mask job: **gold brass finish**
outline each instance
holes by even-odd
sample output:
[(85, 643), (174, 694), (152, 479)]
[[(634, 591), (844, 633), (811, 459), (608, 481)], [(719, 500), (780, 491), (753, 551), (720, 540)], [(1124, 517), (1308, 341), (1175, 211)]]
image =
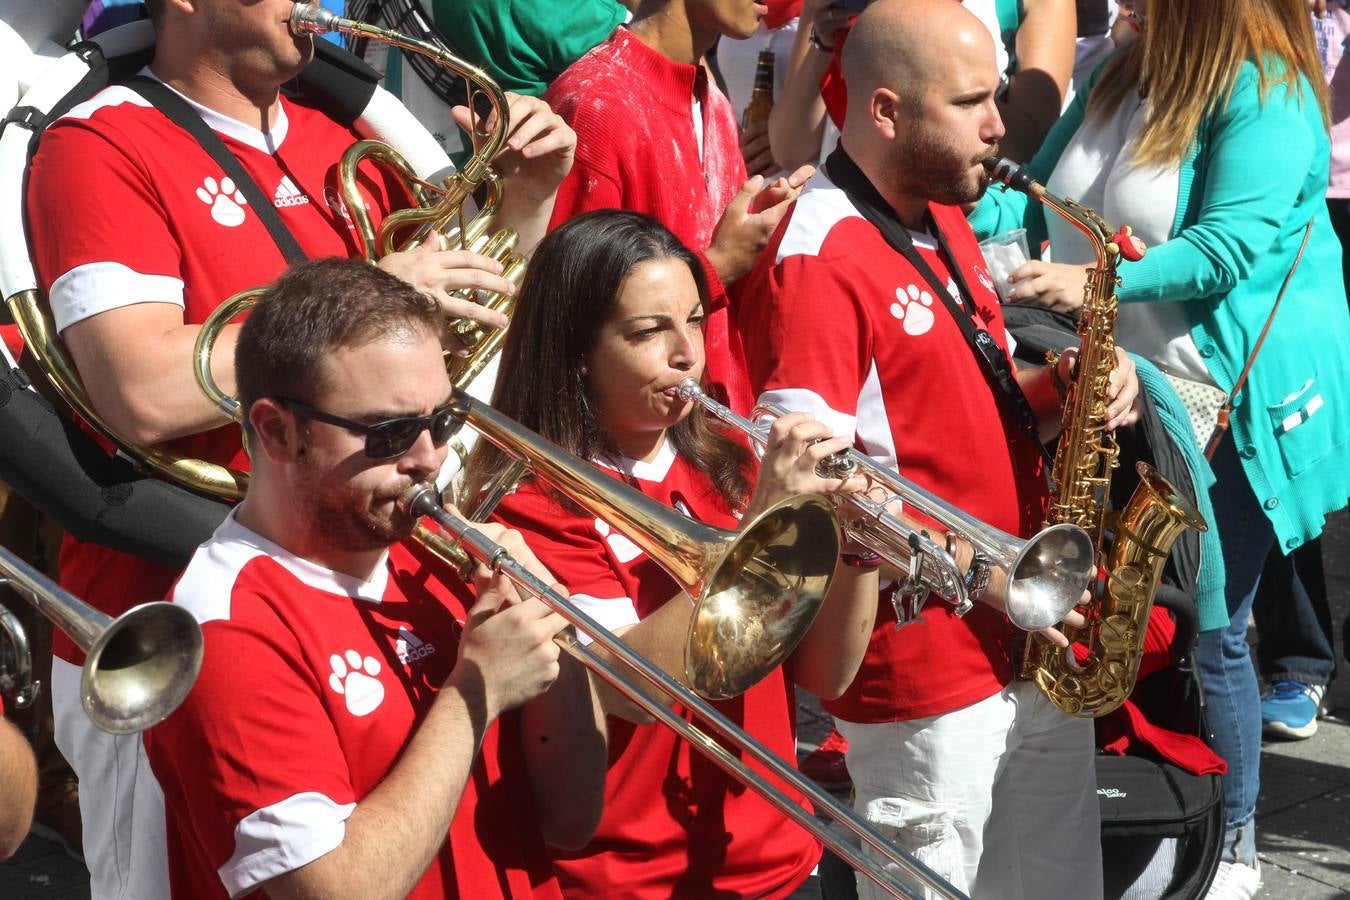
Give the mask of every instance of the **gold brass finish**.
[[(507, 98), (493, 79), (482, 69), (458, 57), (438, 45), (352, 19), (342, 18), (314, 4), (296, 3), (291, 15), (291, 29), (295, 34), (336, 32), (375, 40), (425, 56), (465, 79), (470, 88), (470, 109), (475, 98), (483, 97), (492, 109), (493, 127), (486, 132), (475, 128), (475, 153), (462, 169), (448, 177), (442, 187), (421, 180), (404, 157), (386, 143), (366, 139), (346, 150), (339, 164), (338, 189), (359, 236), (365, 258), (372, 262), (393, 252), (410, 250), (430, 240), (440, 249), (462, 249), (488, 256), (503, 265), (502, 277), (519, 287), (528, 261), (517, 251), (518, 235), (510, 228), (488, 233), (499, 212), (503, 193), (501, 177), (489, 166), (504, 145), (510, 127)], [(467, 360), (451, 355), (447, 361), (453, 381), (467, 384), (483, 370), (500, 347), (501, 331), (462, 319), (452, 325), (451, 334), (469, 356)], [(357, 172), (360, 164), (367, 161), (389, 170), (406, 191), (413, 206), (387, 215), (376, 233), (358, 187)], [(514, 295), (460, 289), (451, 295), (509, 314), (514, 305)], [(483, 208), (466, 222), (463, 207), (481, 186), (487, 191)]]
[(783, 500), (734, 532), (696, 522), (568, 453), (458, 389), (451, 401), (462, 420), (489, 441), (629, 539), (655, 561), (694, 599), (695, 606), (686, 643), (686, 679), (695, 692), (711, 700), (738, 696), (784, 661), (804, 636), (826, 596), (839, 552), (838, 522), (826, 499), (808, 494)]
[[(84, 710), (95, 726), (114, 735), (137, 733), (163, 720), (185, 700), (201, 668), (203, 648), (201, 630), (195, 618), (186, 608), (165, 602), (143, 603), (112, 619), (65, 591), (8, 550), (0, 546), (0, 582), (11, 586), (59, 629), (66, 633), (87, 656), (81, 674), (81, 697)], [(12, 674), (0, 669), (0, 684), (11, 683), (23, 704), (25, 693), (30, 701), (37, 687), (29, 678), (26, 690), (22, 682), (27, 666), (27, 644), (14, 641), (15, 656), (19, 657), (17, 684)]]
[(66, 351), (40, 293), (35, 290), (25, 290), (9, 297), (6, 302), (25, 341), (25, 345), (57, 394), (77, 413), (104, 437), (114, 444), (141, 468), (195, 492), (211, 497), (233, 500), (241, 499), (247, 484), (247, 475), (203, 460), (184, 457), (162, 448), (138, 445), (118, 434), (95, 410), (82, 384), (75, 366)]
[(1062, 431), (1052, 469), (1052, 493), (1046, 516), (1046, 524), (1073, 523), (1090, 533), (1107, 574), (1105, 593), (1085, 610), (1088, 621), (1082, 628), (1063, 628), (1071, 644), (1081, 641), (1087, 647), (1086, 661), (1079, 663), (1071, 647), (1063, 652), (1037, 634), (1029, 637), (1021, 675), (1033, 680), (1055, 706), (1072, 715), (1098, 717), (1116, 710), (1133, 690), (1142, 654), (1143, 641), (1161, 570), (1176, 539), (1186, 527), (1202, 531), (1208, 527), (1193, 504), (1152, 467), (1141, 462), (1136, 465), (1142, 481), (1114, 522), (1115, 539), (1106, 551), (1108, 501), (1112, 469), (1116, 467), (1119, 450), (1114, 435), (1106, 429), (1110, 373), (1116, 366), (1114, 332), (1118, 303), (1115, 292), (1123, 243), (1131, 239), (1128, 226), (1115, 231), (1100, 215), (1070, 198), (1057, 198), (1014, 164), (999, 158), (984, 161), (993, 178), (1043, 203), (1085, 236), (1093, 246), (1097, 262), (1088, 272), (1078, 329), (1080, 344), (1076, 378), (1069, 383), (1064, 405)]

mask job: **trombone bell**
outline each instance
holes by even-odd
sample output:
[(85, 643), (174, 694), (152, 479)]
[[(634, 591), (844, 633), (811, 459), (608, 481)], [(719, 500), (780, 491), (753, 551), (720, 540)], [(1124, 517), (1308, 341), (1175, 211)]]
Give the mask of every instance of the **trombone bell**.
[[(95, 726), (114, 735), (137, 733), (163, 720), (181, 704), (194, 684), (202, 662), (203, 644), (201, 630), (194, 616), (186, 608), (162, 601), (139, 605), (114, 619), (86, 604), (45, 577), (7, 549), (0, 546), (0, 580), (10, 585), (49, 621), (68, 635), (86, 655), (81, 677), (81, 699), (84, 710)], [(15, 645), (16, 656), (28, 651)]]

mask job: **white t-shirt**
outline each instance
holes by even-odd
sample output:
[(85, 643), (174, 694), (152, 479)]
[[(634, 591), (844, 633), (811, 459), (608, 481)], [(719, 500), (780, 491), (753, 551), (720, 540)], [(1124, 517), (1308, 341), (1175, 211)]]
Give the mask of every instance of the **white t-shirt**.
[[(1128, 146), (1132, 145), (1143, 125), (1146, 107), (1136, 96), (1127, 96), (1110, 120), (1083, 125), (1068, 142), (1046, 187), (1058, 196), (1075, 198), (1115, 225), (1128, 224), (1147, 246), (1157, 246), (1169, 240), (1177, 212), (1179, 169), (1129, 165)], [(1191, 325), (1185, 301), (1121, 304), (1117, 318), (1116, 340), (1119, 345), (1156, 363), (1165, 373), (1215, 386), (1190, 334)], [(1070, 224), (1049, 211), (1046, 216), (1052, 258), (1058, 263), (1089, 264), (1096, 260), (1089, 242)], [(1128, 261), (1122, 270), (1128, 275)]]

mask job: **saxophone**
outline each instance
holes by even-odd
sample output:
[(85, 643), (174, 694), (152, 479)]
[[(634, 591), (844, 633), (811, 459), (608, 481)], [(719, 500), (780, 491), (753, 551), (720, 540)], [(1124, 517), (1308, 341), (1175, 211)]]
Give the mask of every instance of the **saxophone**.
[(1087, 620), (1083, 627), (1062, 626), (1071, 646), (1063, 651), (1039, 635), (1028, 635), (1021, 676), (1032, 680), (1054, 705), (1071, 716), (1098, 717), (1116, 710), (1132, 692), (1140, 666), (1145, 632), (1161, 572), (1174, 542), (1186, 528), (1206, 531), (1207, 525), (1192, 503), (1147, 462), (1135, 464), (1141, 481), (1122, 511), (1108, 514), (1107, 508), (1112, 470), (1118, 466), (1119, 449), (1113, 433), (1106, 430), (1109, 376), (1115, 365), (1114, 331), (1118, 302), (1114, 292), (1120, 281), (1116, 272), (1121, 258), (1134, 262), (1145, 252), (1126, 225), (1114, 230), (1099, 214), (1070, 198), (1057, 198), (1016, 163), (993, 157), (984, 163), (993, 180), (1026, 194), (1051, 209), (1087, 237), (1095, 250), (1096, 266), (1089, 268), (1078, 328), (1080, 343), (1076, 377), (1068, 385), (1062, 417), (1062, 431), (1051, 471), (1051, 496), (1045, 524), (1073, 523), (1085, 529), (1094, 540), (1099, 567), (1106, 572), (1106, 580), (1084, 612)]

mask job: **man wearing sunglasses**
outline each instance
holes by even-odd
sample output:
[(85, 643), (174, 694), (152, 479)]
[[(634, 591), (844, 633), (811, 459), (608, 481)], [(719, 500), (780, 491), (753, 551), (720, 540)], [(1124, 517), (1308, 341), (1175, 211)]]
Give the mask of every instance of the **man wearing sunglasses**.
[[(566, 622), (536, 599), (522, 599), (508, 582), (480, 566), (470, 589), (445, 567), (406, 542), (415, 524), (398, 503), (408, 485), (434, 477), (454, 426), (434, 304), (393, 276), (359, 262), (331, 259), (302, 264), (283, 276), (260, 302), (240, 332), (235, 359), (253, 469), (247, 496), (195, 556), (170, 595), (202, 622), (206, 650), (201, 674), (184, 706), (143, 737), (148, 758), (163, 791), (169, 847), (169, 884), (174, 898), (223, 898), (263, 891), (270, 897), (558, 897), (543, 843), (575, 848), (586, 842), (599, 820), (605, 762), (604, 726), (584, 671), (552, 642)], [(548, 582), (553, 582), (515, 532), (484, 524), (480, 528)]]

